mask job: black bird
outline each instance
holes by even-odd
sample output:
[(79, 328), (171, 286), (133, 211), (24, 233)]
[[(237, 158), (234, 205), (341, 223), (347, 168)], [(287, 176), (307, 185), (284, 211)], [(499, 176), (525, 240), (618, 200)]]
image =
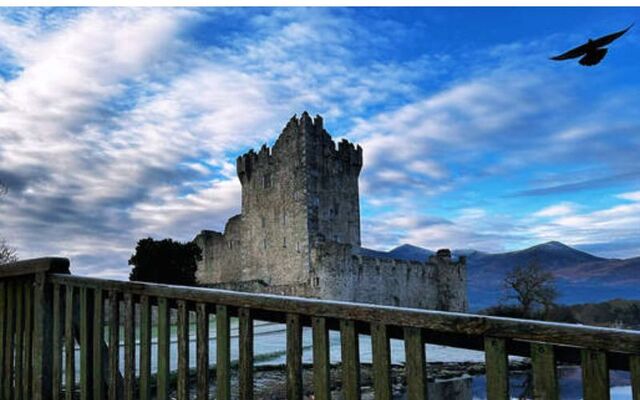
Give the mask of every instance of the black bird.
[(560, 55), (551, 58), (549, 59), (559, 61), (581, 57), (579, 63), (584, 66), (593, 66), (599, 63), (604, 58), (607, 53), (608, 49), (603, 47), (608, 45), (626, 33), (633, 25), (633, 24), (624, 30), (601, 37), (595, 40), (589, 39), (587, 43), (566, 52)]

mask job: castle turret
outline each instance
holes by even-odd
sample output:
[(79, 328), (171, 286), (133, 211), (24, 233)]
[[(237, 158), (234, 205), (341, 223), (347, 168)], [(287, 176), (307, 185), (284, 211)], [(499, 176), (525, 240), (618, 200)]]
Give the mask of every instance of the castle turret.
[(317, 240), (328, 240), (360, 246), (360, 235), (358, 178), (362, 165), (362, 149), (342, 139), (338, 146), (325, 130), (321, 116), (312, 118), (305, 111), (299, 118), (295, 116), (290, 119), (271, 149), (264, 144), (258, 152), (250, 151), (237, 158), (237, 173), (242, 186), (242, 216), (245, 227), (242, 240), (246, 253), (247, 270), (252, 276), (261, 274), (268, 283), (294, 279), (303, 281), (308, 278), (309, 264), (308, 255), (309, 247)]

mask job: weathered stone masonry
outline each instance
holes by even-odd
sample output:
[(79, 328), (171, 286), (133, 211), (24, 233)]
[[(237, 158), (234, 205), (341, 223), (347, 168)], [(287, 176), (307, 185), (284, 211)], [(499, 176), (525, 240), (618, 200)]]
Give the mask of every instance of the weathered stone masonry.
[(441, 251), (424, 262), (411, 262), (360, 255), (360, 223), (358, 179), (362, 166), (362, 148), (343, 139), (337, 146), (325, 129), (320, 115), (313, 119), (305, 111), (299, 119), (293, 116), (271, 149), (265, 145), (257, 153), (252, 150), (237, 159), (237, 173), (242, 186), (242, 212), (227, 221), (224, 232), (202, 231), (194, 240), (203, 249), (203, 260), (198, 264), (197, 279), (201, 284), (233, 289), (412, 307), (462, 311), (467, 309), (465, 260), (452, 261), (449, 251)]

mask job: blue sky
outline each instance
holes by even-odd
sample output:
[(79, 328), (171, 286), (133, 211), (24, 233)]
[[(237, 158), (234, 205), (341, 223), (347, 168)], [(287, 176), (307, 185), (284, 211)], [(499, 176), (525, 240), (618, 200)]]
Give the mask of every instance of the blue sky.
[(1, 9), (0, 14), (0, 178), (10, 189), (0, 201), (0, 234), (16, 247), (21, 257), (61, 255), (70, 257), (77, 273), (124, 278), (128, 269), (125, 263), (140, 237), (190, 239), (201, 229), (222, 230), (225, 220), (239, 211), (240, 187), (235, 176), (234, 157), (265, 142), (271, 145), (291, 115), (305, 111), (323, 116), (330, 134), (362, 144), (366, 162), (360, 179), (363, 244), (384, 250), (406, 242), (430, 248), (472, 248), (494, 252), (517, 249), (555, 239), (599, 255), (622, 258), (640, 255), (640, 36), (637, 26), (613, 45), (603, 63), (590, 69), (573, 62), (554, 63), (547, 59), (585, 41), (626, 27), (640, 17), (640, 8), (365, 8), (63, 9)]

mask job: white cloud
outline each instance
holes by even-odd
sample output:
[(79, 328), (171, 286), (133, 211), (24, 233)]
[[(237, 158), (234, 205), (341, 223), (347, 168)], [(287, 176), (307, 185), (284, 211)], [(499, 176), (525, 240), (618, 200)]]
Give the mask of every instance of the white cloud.
[[(530, 235), (540, 241), (556, 240), (572, 245), (590, 246), (594, 248), (600, 248), (601, 254), (605, 255), (609, 254), (621, 257), (637, 256), (640, 251), (640, 244), (637, 239), (638, 231), (640, 224), (640, 199), (635, 191), (618, 195), (613, 197), (633, 201), (629, 204), (619, 204), (587, 212), (579, 212), (577, 207), (570, 208), (561, 213), (542, 215), (536, 213), (533, 217), (544, 217), (543, 221), (532, 221), (532, 225), (529, 229)], [(628, 243), (627, 248), (616, 248), (614, 252), (607, 252), (606, 243), (618, 243)]]
[(633, 192), (623, 193), (616, 196), (618, 198), (635, 202), (640, 202), (640, 191), (635, 191), (637, 192)]
[(559, 204), (553, 205), (540, 210), (534, 214), (534, 216), (541, 217), (555, 217), (567, 215), (571, 213), (575, 210), (575, 204), (564, 202)]
[(453, 218), (447, 219), (427, 216), (420, 214), (420, 210), (404, 213), (385, 213), (367, 220), (364, 225), (363, 234), (363, 243), (365, 247), (384, 249), (406, 243), (420, 246), (433, 250), (441, 248), (458, 249), (473, 249), (494, 252), (505, 251), (515, 244), (520, 244), (525, 239), (524, 230), (510, 215), (493, 215), (480, 208), (467, 208), (459, 210)]

